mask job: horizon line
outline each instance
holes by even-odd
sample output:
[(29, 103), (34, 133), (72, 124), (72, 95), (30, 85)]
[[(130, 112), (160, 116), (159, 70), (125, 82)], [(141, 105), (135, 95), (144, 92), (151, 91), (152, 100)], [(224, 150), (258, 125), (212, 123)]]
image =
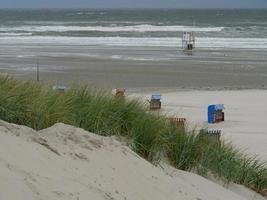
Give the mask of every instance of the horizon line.
[(38, 10), (47, 9), (75, 9), (84, 10), (86, 9), (99, 10), (103, 9), (108, 10), (267, 10), (267, 7), (262, 8), (258, 7), (252, 8), (237, 8), (239, 7), (233, 8), (226, 8), (228, 7), (222, 8), (215, 8), (217, 7), (211, 8), (191, 8), (187, 7), (181, 8), (161, 8), (157, 7), (151, 8), (143, 7), (138, 8), (122, 7), (115, 8), (111, 7), (82, 7), (84, 8), (80, 7), (44, 7), (2, 7), (0, 10), (9, 9), (40, 9)]

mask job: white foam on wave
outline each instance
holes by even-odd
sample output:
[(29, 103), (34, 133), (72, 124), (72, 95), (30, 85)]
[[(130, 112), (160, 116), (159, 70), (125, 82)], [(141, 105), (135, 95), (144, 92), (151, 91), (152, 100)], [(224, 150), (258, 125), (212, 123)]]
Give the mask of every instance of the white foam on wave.
[(111, 58), (114, 59), (122, 59), (122, 56), (120, 55), (112, 55)]
[(20, 58), (26, 58), (35, 57), (37, 55), (18, 55), (15, 57)]
[[(146, 56), (134, 56), (118, 55), (113, 55), (109, 57), (116, 60), (126, 60), (141, 61), (150, 61), (171, 60), (171, 58), (169, 57), (164, 58), (160, 57)], [(103, 57), (102, 55), (98, 55), (97, 57)]]
[(259, 49), (267, 49), (267, 38), (212, 38), (209, 37), (205, 38), (197, 38), (197, 46), (201, 47), (216, 48), (240, 48)]
[(202, 27), (180, 26), (160, 26), (145, 24), (141, 25), (127, 26), (61, 26), (27, 26), (5, 27), (0, 27), (0, 31), (3, 32), (15, 32), (19, 31), (32, 32), (54, 32), (83, 31), (90, 31), (111, 32), (179, 32), (186, 31), (207, 32), (218, 32), (222, 31), (225, 27)]
[[(36, 36), (26, 37), (20, 36), (22, 37), (0, 37), (0, 44), (14, 44), (51, 45), (82, 45), (80, 46), (89, 45), (116, 46), (136, 46), (153, 47), (157, 46), (162, 47), (174, 47), (181, 48), (181, 38), (163, 38), (149, 37), (143, 38), (129, 37), (63, 37), (41, 36)], [(196, 46), (202, 48), (238, 48), (261, 49), (267, 49), (267, 38), (208, 38), (196, 38)]]
[(0, 33), (0, 36), (30, 36), (33, 34), (31, 33), (16, 33), (8, 32), (6, 33)]

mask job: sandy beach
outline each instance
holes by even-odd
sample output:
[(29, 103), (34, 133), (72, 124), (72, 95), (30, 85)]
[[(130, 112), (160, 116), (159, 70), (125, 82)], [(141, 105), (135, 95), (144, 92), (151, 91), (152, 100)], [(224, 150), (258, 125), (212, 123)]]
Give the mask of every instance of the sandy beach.
[[(267, 160), (267, 128), (266, 126), (267, 120), (266, 116), (267, 110), (266, 104), (267, 100), (267, 90), (235, 90), (233, 91), (189, 91), (163, 92), (163, 98), (162, 102), (163, 108), (161, 112), (170, 116), (175, 116), (187, 119), (188, 129), (202, 128), (206, 128), (214, 130), (222, 130), (222, 135), (225, 140), (234, 144), (244, 152), (250, 155), (257, 155), (266, 162)], [(207, 107), (211, 104), (225, 104), (225, 122), (214, 124), (207, 124)], [(148, 99), (150, 98), (149, 94), (144, 94), (140, 96), (140, 94), (136, 94), (133, 96), (139, 96), (143, 99)]]

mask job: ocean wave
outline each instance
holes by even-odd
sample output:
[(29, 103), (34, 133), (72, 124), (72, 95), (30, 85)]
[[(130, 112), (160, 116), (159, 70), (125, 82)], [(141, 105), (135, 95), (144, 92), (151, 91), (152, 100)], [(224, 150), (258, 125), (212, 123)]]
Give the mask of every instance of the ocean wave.
[(218, 32), (222, 31), (225, 27), (204, 27), (182, 26), (160, 26), (145, 24), (141, 25), (127, 26), (27, 26), (5, 27), (0, 27), (0, 31), (2, 32), (6, 31), (7, 32), (16, 32), (20, 31), (29, 32), (59, 32), (80, 31), (89, 31), (110, 32), (180, 32), (185, 31), (206, 32)]
[[(117, 37), (67, 37), (33, 36), (29, 37), (21, 36), (22, 37), (16, 37), (15, 41), (13, 37), (4, 37), (0, 39), (0, 44), (17, 44), (48, 45), (92, 45), (115, 46), (132, 46), (159, 47), (174, 47), (181, 48), (181, 38), (153, 38), (149, 37), (145, 38), (139, 38)], [(197, 48), (237, 48), (260, 49), (267, 49), (267, 38), (210, 38), (196, 38), (196, 44)]]
[[(15, 21), (10, 21), (8, 25), (17, 24), (15, 25), (24, 26), (57, 26), (55, 25), (61, 26), (59, 25), (66, 26), (73, 26), (71, 25), (78, 26), (84, 26), (88, 25), (90, 26), (97, 25), (101, 26), (113, 24), (118, 24), (118, 26), (122, 26), (126, 25), (130, 26), (139, 25), (145, 25), (145, 24), (149, 25), (150, 22), (144, 21), (131, 21), (113, 20), (107, 20), (89, 21), (77, 21), (73, 19), (74, 20), (62, 21), (49, 21), (35, 20)], [(164, 23), (160, 22), (159, 22), (155, 24), (158, 25), (164, 25)]]
[(86, 11), (88, 12), (78, 11), (80, 12), (71, 13), (67, 13), (67, 15), (72, 15), (70, 16), (77, 15), (104, 15), (108, 12), (100, 11), (102, 12), (94, 11), (96, 12), (92, 11)]
[(11, 33), (8, 32), (4, 32), (6, 33), (0, 33), (0, 36), (30, 36), (33, 34), (31, 33), (15, 33), (9, 32)]

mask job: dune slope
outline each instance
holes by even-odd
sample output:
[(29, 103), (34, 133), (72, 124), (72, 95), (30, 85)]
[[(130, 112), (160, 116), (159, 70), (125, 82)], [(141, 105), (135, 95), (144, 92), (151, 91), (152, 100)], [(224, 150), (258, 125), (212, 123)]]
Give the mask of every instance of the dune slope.
[(175, 200), (179, 199), (186, 200), (226, 200), (264, 199), (263, 197), (242, 187), (236, 186), (230, 190), (194, 174), (189, 173), (170, 168), (165, 170), (154, 166), (114, 139), (109, 137), (102, 137), (68, 125), (62, 124), (57, 124), (47, 129), (37, 132), (27, 127), (15, 125), (0, 121), (0, 199), (24, 200), (56, 200), (60, 199), (81, 200), (85, 199), (104, 200)]

